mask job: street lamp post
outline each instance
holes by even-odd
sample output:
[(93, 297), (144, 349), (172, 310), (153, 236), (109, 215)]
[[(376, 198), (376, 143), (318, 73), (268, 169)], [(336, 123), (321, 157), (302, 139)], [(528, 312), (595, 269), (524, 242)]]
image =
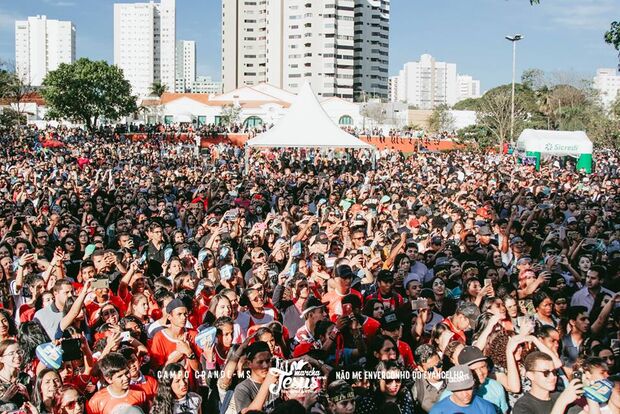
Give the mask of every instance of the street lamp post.
[(510, 131), (511, 145), (514, 144), (514, 112), (515, 90), (516, 63), (516, 42), (523, 39), (523, 36), (520, 34), (516, 34), (513, 36), (506, 36), (504, 37), (512, 43), (513, 48), (512, 71), (512, 82), (511, 105), (511, 120)]

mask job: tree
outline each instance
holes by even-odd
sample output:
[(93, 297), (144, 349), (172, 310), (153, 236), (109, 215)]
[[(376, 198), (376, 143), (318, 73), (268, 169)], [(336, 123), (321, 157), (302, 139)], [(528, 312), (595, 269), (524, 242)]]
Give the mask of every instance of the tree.
[(155, 82), (151, 85), (150, 89), (150, 93), (151, 95), (160, 97), (167, 91), (167, 87), (166, 85), (159, 82)]
[(23, 105), (25, 98), (33, 92), (33, 88), (29, 85), (22, 81), (6, 62), (0, 62), (0, 98), (12, 107), (5, 109), (5, 113), (2, 119), (2, 124), (4, 128), (12, 127), (26, 122), (26, 118), (24, 112), (25, 107)]
[(371, 102), (373, 103), (368, 103), (364, 105), (361, 111), (362, 115), (373, 120), (376, 124), (380, 125), (384, 123), (386, 119), (386, 112), (383, 107), (381, 103), (375, 102)]
[(429, 130), (432, 132), (437, 132), (452, 131), (454, 128), (454, 118), (450, 112), (448, 106), (443, 104), (436, 107), (433, 111), (429, 119)]
[[(480, 108), (477, 114), (477, 120), (478, 124), (487, 128), (495, 139), (499, 145), (501, 150), (505, 141), (510, 138), (509, 136), (511, 128), (511, 94), (510, 85), (503, 85), (487, 92), (482, 98)], [(526, 118), (527, 114), (526, 106), (522, 97), (520, 94), (515, 93), (514, 128), (514, 137), (517, 137), (523, 127), (523, 122)]]
[(609, 30), (604, 34), (604, 38), (605, 42), (613, 46), (619, 53), (619, 59), (620, 57), (620, 20), (612, 22)]
[(66, 119), (74, 122), (83, 123), (89, 131), (93, 131), (102, 117), (109, 120), (117, 120), (122, 117), (129, 115), (137, 110), (136, 97), (131, 95), (131, 84), (125, 79), (121, 69), (104, 61), (92, 61), (84, 57), (71, 64), (61, 64), (58, 69), (48, 73), (43, 82), (42, 94), (48, 107), (47, 117), (51, 119)]
[(234, 104), (230, 104), (223, 107), (220, 116), (222, 121), (222, 125), (227, 126), (232, 126), (238, 123), (240, 118), (241, 107), (233, 105)]
[(454, 110), (466, 110), (477, 111), (480, 105), (481, 99), (479, 98), (468, 98), (463, 100), (456, 103), (453, 107)]
[(479, 149), (483, 150), (491, 147), (497, 145), (497, 141), (490, 130), (487, 127), (476, 124), (474, 125), (470, 125), (457, 131), (456, 137), (456, 141), (458, 144), (473, 145)]
[(521, 78), (521, 83), (526, 87), (533, 90), (538, 90), (546, 85), (545, 74), (542, 70), (535, 68), (531, 68), (523, 71)]

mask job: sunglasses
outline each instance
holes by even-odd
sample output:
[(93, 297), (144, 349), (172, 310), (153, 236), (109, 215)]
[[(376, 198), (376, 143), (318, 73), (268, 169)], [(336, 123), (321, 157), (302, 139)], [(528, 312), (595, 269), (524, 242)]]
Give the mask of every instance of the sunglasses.
[(532, 372), (537, 372), (542, 373), (545, 378), (549, 377), (549, 375), (557, 376), (557, 374), (555, 370), (532, 370)]
[(66, 403), (63, 408), (69, 409), (70, 410), (74, 410), (76, 407), (78, 405), (82, 407), (83, 407), (85, 402), (85, 398), (83, 397), (78, 397), (78, 399), (77, 400), (73, 400)]
[(385, 379), (385, 383), (388, 384), (395, 383), (400, 384), (401, 382), (401, 380), (396, 378), (391, 378), (393, 379)]
[(442, 362), (438, 362), (436, 365), (429, 367), (428, 372), (435, 372), (433, 371), (438, 370), (444, 367)]

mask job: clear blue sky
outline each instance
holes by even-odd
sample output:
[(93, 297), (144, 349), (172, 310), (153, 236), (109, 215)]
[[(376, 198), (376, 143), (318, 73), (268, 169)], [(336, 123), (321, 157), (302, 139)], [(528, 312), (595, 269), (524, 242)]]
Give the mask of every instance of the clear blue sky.
[[(620, 19), (620, 0), (542, 0), (539, 6), (530, 6), (529, 0), (391, 0), (390, 75), (396, 74), (405, 62), (415, 60), (423, 53), (430, 53), (439, 60), (456, 63), (459, 73), (471, 75), (481, 80), (483, 91), (511, 80), (511, 46), (503, 37), (508, 34), (521, 33), (526, 37), (517, 45), (517, 74), (527, 68), (539, 68), (548, 72), (567, 71), (591, 78), (598, 67), (616, 67), (618, 63), (617, 52), (603, 41), (603, 34), (613, 19)], [(118, 2), (133, 2), (126, 0), (0, 0), (0, 59), (14, 60), (14, 21), (30, 15), (45, 14), (50, 18), (72, 20), (77, 28), (77, 56), (113, 61), (113, 3)], [(177, 39), (197, 40), (198, 73), (220, 79), (220, 0), (177, 0)]]

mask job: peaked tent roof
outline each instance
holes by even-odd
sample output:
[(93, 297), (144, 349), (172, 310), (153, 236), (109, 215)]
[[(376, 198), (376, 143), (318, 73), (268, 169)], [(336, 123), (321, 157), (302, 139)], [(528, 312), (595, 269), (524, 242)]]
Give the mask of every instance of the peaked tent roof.
[(584, 131), (563, 131), (543, 130), (525, 129), (518, 138), (517, 143), (517, 149), (526, 151), (539, 152), (544, 154), (563, 155), (577, 156), (580, 154), (591, 154), (593, 147), (592, 142)]
[(300, 89), (296, 99), (285, 115), (274, 127), (250, 140), (245, 144), (249, 147), (261, 147), (265, 148), (276, 147), (350, 148), (374, 148), (374, 147), (342, 130), (333, 122), (321, 106), (309, 84), (305, 82)]

